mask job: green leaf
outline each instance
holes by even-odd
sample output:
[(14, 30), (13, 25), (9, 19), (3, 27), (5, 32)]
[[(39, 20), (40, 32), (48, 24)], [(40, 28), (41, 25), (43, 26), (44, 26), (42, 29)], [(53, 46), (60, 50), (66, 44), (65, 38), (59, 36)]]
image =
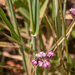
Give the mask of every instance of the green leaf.
[(35, 23), (36, 27), (36, 32), (34, 33), (38, 34), (39, 32), (39, 28), (40, 16), (40, 7), (39, 0), (36, 0), (36, 17), (35, 15), (36, 19), (36, 25)]
[(38, 34), (39, 28), (40, 15), (40, 9), (39, 0), (33, 0), (32, 3), (32, 14), (33, 18), (32, 16), (33, 21), (32, 19), (33, 23), (34, 33)]
[(28, 11), (25, 7), (22, 1), (20, 0), (11, 0), (13, 1), (16, 8), (18, 8), (19, 12), (29, 20), (30, 20), (30, 16)]
[[(72, 28), (74, 25), (75, 20), (74, 19), (68, 28), (67, 27), (66, 34), (69, 32), (70, 28)], [(58, 39), (57, 44), (64, 38), (64, 35), (63, 35)], [(48, 50), (49, 51), (53, 50), (53, 49), (56, 45), (56, 43)]]
[(26, 46), (24, 46), (26, 45), (18, 41), (4, 33), (0, 31), (0, 33), (8, 38), (13, 41), (22, 46), (35, 53), (37, 52), (35, 51), (30, 48)]
[(50, 1), (48, 0), (44, 0), (41, 7), (40, 8), (40, 18), (42, 18), (45, 11), (48, 3)]
[[(34, 15), (33, 14), (34, 9), (33, 11), (32, 8), (33, 10), (32, 6), (32, 2), (33, 4), (32, 0), (29, 0), (29, 5), (30, 17), (30, 23), (31, 33), (34, 34), (35, 34), (34, 23), (33, 24), (34, 20), (33, 22), (33, 16), (36, 16)], [(34, 13), (35, 13), (35, 12), (34, 11)]]
[(6, 16), (3, 10), (0, 8), (0, 15), (5, 24), (6, 24), (14, 36), (14, 37), (18, 39), (18, 36), (14, 30), (12, 26), (6, 17)]
[(17, 20), (15, 14), (12, 3), (12, 0), (6, 0), (7, 4), (9, 7), (10, 12), (12, 19), (12, 24), (15, 31), (19, 38), (20, 38), (20, 33), (19, 32)]
[(53, 7), (54, 11), (54, 13), (55, 17), (54, 15), (55, 19), (55, 24), (57, 35), (58, 40), (59, 39), (61, 35), (61, 28), (60, 17), (59, 8), (59, 4), (58, 0), (53, 0), (54, 9)]

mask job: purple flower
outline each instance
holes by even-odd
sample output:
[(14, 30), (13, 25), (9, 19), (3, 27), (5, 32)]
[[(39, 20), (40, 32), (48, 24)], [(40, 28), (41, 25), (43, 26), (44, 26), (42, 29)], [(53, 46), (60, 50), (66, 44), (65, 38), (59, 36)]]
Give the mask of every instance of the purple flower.
[(46, 56), (46, 53), (45, 52), (41, 52), (34, 55), (38, 58), (41, 58)]
[(71, 8), (70, 11), (74, 16), (75, 14), (75, 8)]
[(38, 53), (43, 57), (47, 56), (46, 55), (46, 54), (47, 53), (43, 52)]
[(34, 55), (37, 57), (38, 58), (42, 57), (39, 53)]
[(49, 57), (54, 56), (54, 52), (53, 51), (49, 51), (46, 56), (48, 57), (46, 58), (51, 58)]
[(40, 67), (42, 67), (43, 63), (42, 61), (38, 61), (39, 68)]
[(46, 59), (44, 60), (43, 61), (43, 67), (51, 66), (50, 65), (50, 61), (49, 63)]
[(30, 61), (35, 65), (37, 65), (37, 61), (33, 59)]
[(75, 18), (75, 1), (73, 7), (73, 9), (72, 7), (69, 11), (71, 12), (73, 18)]
[(36, 53), (35, 56), (37, 58), (33, 59), (32, 60), (31, 62), (35, 65), (39, 65), (37, 66), (41, 67), (44, 66), (42, 67), (46, 67), (50, 66), (50, 61), (49, 63), (50, 57), (54, 56), (54, 52), (53, 51), (49, 51), (46, 55), (46, 53), (42, 51), (43, 52)]

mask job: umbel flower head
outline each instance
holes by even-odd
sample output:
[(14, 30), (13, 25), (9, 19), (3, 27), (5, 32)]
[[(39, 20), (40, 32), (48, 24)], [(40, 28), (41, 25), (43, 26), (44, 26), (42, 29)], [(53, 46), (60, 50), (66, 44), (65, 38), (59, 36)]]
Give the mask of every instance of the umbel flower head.
[(33, 58), (31, 62), (35, 65), (38, 65), (40, 67), (46, 67), (50, 66), (50, 62), (49, 61), (51, 58), (52, 57), (54, 56), (54, 52), (53, 51), (49, 51), (46, 55), (46, 53), (42, 51), (43, 52), (36, 53), (35, 56), (36, 58), (34, 60)]
[(73, 7), (69, 10), (71, 13), (73, 18), (75, 18), (75, 1)]

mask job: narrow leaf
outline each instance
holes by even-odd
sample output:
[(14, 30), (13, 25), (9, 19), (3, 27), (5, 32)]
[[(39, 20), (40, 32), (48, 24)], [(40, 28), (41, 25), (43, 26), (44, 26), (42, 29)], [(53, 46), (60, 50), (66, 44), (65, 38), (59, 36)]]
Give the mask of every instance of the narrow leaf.
[(40, 8), (40, 18), (42, 18), (45, 11), (48, 3), (50, 1), (48, 0), (44, 0), (44, 1), (41, 7)]
[(13, 1), (16, 8), (18, 8), (19, 12), (29, 20), (30, 20), (29, 12), (28, 11), (25, 7), (22, 1), (20, 0), (11, 0)]
[(22, 46), (23, 46), (29, 50), (35, 53), (37, 52), (35, 51), (30, 48), (26, 46), (22, 43), (21, 43), (13, 38), (4, 33), (0, 31), (0, 33), (8, 38), (13, 41), (17, 43)]
[(18, 40), (18, 37), (12, 26), (6, 17), (6, 16), (3, 10), (0, 8), (0, 15), (4, 22), (8, 27), (14, 36), (15, 38), (16, 36)]

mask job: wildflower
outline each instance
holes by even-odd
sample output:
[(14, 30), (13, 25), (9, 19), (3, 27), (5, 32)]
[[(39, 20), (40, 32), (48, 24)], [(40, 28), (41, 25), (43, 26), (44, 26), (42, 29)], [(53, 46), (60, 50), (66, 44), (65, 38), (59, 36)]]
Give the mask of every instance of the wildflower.
[(50, 65), (50, 61), (49, 63), (46, 59), (44, 60), (43, 61), (43, 67), (51, 66)]
[(46, 56), (48, 57), (46, 58), (49, 58), (53, 56), (54, 56), (54, 52), (53, 51), (49, 51)]
[(47, 53), (43, 52), (38, 53), (42, 56), (40, 57), (45, 57), (47, 55), (45, 54)]
[(35, 54), (36, 57), (38, 58), (43, 57), (39, 54)]
[(41, 52), (34, 55), (38, 58), (40, 58), (41, 56), (41, 58), (46, 56), (46, 53), (45, 52)]
[(39, 68), (40, 67), (42, 67), (43, 63), (42, 61), (38, 61)]
[(73, 18), (75, 18), (75, 1), (73, 7), (69, 10), (71, 13)]
[(43, 52), (36, 53), (35, 56), (37, 58), (31, 60), (33, 61), (31, 61), (34, 65), (38, 65), (40, 67), (46, 67), (50, 66), (50, 61), (49, 63), (50, 58), (54, 56), (54, 52), (53, 51), (49, 51), (46, 55), (46, 53), (42, 51)]
[(75, 8), (71, 8), (70, 11), (74, 16), (75, 14)]
[(37, 65), (37, 61), (33, 59), (31, 62), (35, 65)]

